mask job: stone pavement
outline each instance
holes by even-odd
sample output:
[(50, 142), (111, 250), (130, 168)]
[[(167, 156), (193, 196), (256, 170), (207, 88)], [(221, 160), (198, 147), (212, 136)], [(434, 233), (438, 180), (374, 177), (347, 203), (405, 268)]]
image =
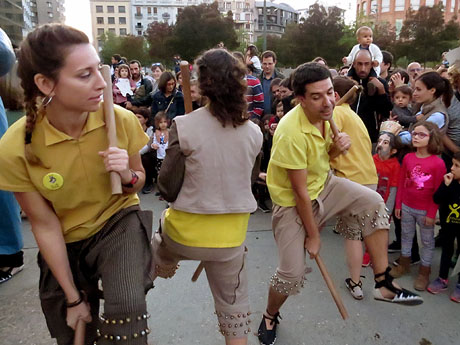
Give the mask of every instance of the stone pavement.
[[(370, 268), (362, 269), (365, 298), (361, 301), (353, 300), (343, 282), (348, 276), (344, 254), (342, 238), (332, 232), (329, 226), (323, 230), (321, 255), (341, 295), (350, 317), (347, 321), (342, 320), (315, 263), (309, 260), (314, 271), (307, 276), (308, 282), (300, 295), (289, 298), (281, 312), (282, 318), (278, 334), (278, 345), (328, 344), (335, 345), (419, 345), (460, 345), (460, 305), (450, 301), (447, 292), (436, 296), (425, 292), (421, 293), (426, 302), (420, 306), (408, 307), (375, 301), (372, 296), (373, 274)], [(196, 344), (209, 345), (224, 344), (224, 340), (218, 332), (211, 294), (204, 273), (194, 284), (190, 280), (198, 262), (183, 262), (175, 277), (171, 280), (157, 279), (155, 288), (148, 293), (148, 309), (152, 316), (149, 320), (149, 326), (152, 330), (148, 344), (163, 345), (187, 345)], [(36, 263), (37, 248), (26, 220), (23, 225), (25, 244), (25, 269), (9, 282), (0, 285), (0, 345), (32, 344), (41, 345), (55, 344), (48, 333), (38, 300), (38, 283), (39, 273)], [(265, 306), (267, 295), (267, 283), (276, 266), (277, 254), (271, 231), (270, 215), (258, 211), (251, 216), (246, 244), (249, 249), (248, 261), (249, 293), (252, 312), (252, 331), (256, 332)], [(166, 204), (153, 195), (141, 195), (143, 209), (154, 209), (156, 221)], [(412, 268), (412, 276), (399, 279), (402, 285), (411, 288), (417, 269)], [(432, 278), (437, 274), (441, 249), (436, 249)], [(249, 344), (258, 344), (257, 337), (250, 335)], [(389, 259), (394, 260), (397, 255), (393, 254)], [(449, 288), (449, 294), (453, 286), (453, 279)]]

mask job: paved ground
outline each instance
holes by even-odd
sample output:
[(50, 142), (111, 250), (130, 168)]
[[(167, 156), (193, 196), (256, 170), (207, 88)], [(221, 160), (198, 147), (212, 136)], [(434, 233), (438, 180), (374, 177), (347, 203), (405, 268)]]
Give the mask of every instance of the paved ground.
[[(450, 301), (447, 293), (435, 296), (426, 292), (422, 294), (426, 303), (416, 307), (405, 307), (374, 301), (372, 297), (372, 272), (370, 268), (363, 269), (365, 298), (361, 301), (354, 300), (343, 285), (348, 272), (344, 261), (342, 239), (327, 227), (323, 230), (322, 256), (341, 294), (350, 316), (347, 321), (342, 320), (315, 264), (311, 262), (314, 270), (308, 277), (308, 282), (301, 295), (290, 298), (281, 311), (282, 316), (277, 345), (325, 344), (342, 345), (351, 344), (439, 345), (460, 344), (460, 305)], [(156, 288), (148, 293), (148, 307), (152, 317), (148, 322), (153, 331), (149, 339), (149, 344), (161, 345), (172, 344), (182, 345), (200, 344), (207, 345), (224, 344), (223, 338), (218, 334), (212, 299), (204, 273), (195, 284), (189, 280), (197, 265), (197, 262), (184, 262), (172, 280), (156, 280)], [(50, 338), (39, 305), (37, 289), (39, 272), (35, 262), (37, 249), (27, 221), (23, 225), (25, 244), (25, 269), (10, 281), (0, 286), (0, 345), (33, 344), (40, 345), (55, 344)], [(267, 281), (276, 267), (277, 254), (271, 232), (270, 215), (257, 211), (251, 218), (247, 237), (250, 299), (253, 316), (253, 332), (257, 330), (266, 301), (267, 291)], [(152, 194), (142, 196), (142, 207), (148, 209), (154, 209), (156, 220), (166, 204)], [(411, 287), (417, 270), (413, 269), (412, 276), (398, 280), (404, 285)], [(434, 272), (438, 271), (440, 252), (437, 248), (434, 263)], [(256, 336), (250, 336), (249, 344), (258, 344)]]

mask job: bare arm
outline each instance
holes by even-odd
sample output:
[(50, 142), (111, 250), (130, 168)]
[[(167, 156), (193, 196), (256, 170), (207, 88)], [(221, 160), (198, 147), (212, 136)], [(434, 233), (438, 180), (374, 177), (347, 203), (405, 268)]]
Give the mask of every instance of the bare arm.
[(295, 198), (297, 211), (302, 221), (304, 229), (308, 233), (305, 242), (305, 247), (310, 255), (311, 259), (315, 258), (319, 253), (321, 243), (320, 242), (320, 237), (319, 230), (314, 218), (312, 207), (312, 202), (308, 193), (307, 186), (307, 172), (306, 168), (301, 170), (287, 170), (289, 180), (290, 180)]
[(442, 142), (447, 149), (453, 153), (455, 153), (459, 151), (460, 149), (445, 133), (442, 137)]
[[(75, 285), (69, 263), (61, 226), (59, 219), (45, 199), (37, 192), (23, 192), (14, 194), (21, 207), (27, 215), (31, 224), (32, 230), (42, 256), (45, 261), (64, 292), (67, 301), (72, 302), (76, 301), (81, 297)], [(89, 309), (85, 302), (75, 307), (67, 309), (67, 323), (70, 327), (75, 328), (77, 321), (81, 319), (87, 322), (91, 321)]]

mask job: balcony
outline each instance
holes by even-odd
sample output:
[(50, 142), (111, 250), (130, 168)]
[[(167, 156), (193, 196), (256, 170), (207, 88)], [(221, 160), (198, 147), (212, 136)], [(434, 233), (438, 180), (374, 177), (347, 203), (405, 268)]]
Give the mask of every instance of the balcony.
[(138, 19), (142, 19), (143, 17), (142, 13), (135, 13), (135, 18)]
[(143, 25), (141, 23), (137, 23), (139, 24), (136, 24), (135, 29), (138, 30), (143, 29)]

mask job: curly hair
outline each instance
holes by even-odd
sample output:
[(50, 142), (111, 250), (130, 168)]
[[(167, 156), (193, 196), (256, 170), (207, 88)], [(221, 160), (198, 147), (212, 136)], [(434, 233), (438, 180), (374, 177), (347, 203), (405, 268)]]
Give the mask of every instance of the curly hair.
[(202, 96), (206, 96), (209, 100), (209, 109), (212, 115), (216, 117), (224, 128), (229, 123), (236, 127), (244, 123), (248, 120), (247, 111), (247, 104), (245, 96), (247, 90), (245, 67), (241, 62), (224, 49), (211, 49), (198, 58), (196, 64), (198, 68), (198, 78), (199, 86)]
[[(57, 82), (59, 78), (59, 73), (64, 64), (72, 46), (79, 44), (89, 44), (88, 37), (82, 32), (69, 26), (58, 24), (50, 24), (41, 26), (28, 34), (26, 38), (21, 44), (18, 54), (18, 75), (21, 80), (21, 85), (24, 91), (24, 99), (26, 114), (25, 143), (25, 157), (30, 164), (43, 166), (43, 164), (33, 152), (31, 144), (33, 131), (38, 118), (44, 115), (45, 107), (43, 100), (47, 98), (37, 87), (34, 80), (35, 75), (41, 74), (50, 79)], [(36, 106), (40, 99), (42, 105)]]

